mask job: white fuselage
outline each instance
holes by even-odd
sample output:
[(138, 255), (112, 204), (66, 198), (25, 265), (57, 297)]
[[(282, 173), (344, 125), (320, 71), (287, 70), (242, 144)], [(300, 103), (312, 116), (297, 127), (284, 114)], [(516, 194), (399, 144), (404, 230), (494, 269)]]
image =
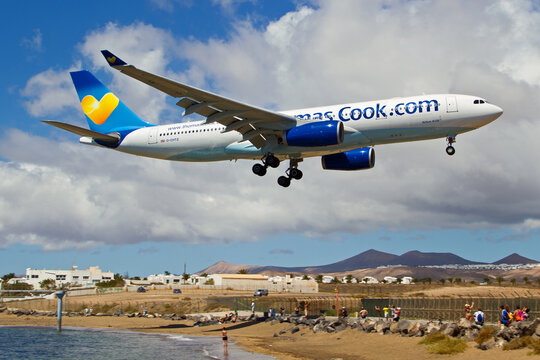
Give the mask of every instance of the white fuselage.
[[(225, 127), (218, 123), (190, 122), (141, 128), (128, 134), (115, 149), (119, 151), (136, 155), (162, 159), (184, 161), (212, 161), (242, 159), (258, 159), (266, 153), (271, 152), (280, 159), (319, 156), (369, 146), (391, 143), (424, 140), (457, 135), (480, 127), (493, 121), (502, 114), (502, 109), (476, 96), (448, 94), (428, 95), (302, 109), (281, 112), (298, 118), (298, 125), (311, 121), (332, 120), (342, 121), (345, 128), (344, 141), (339, 145), (320, 147), (293, 147), (283, 143), (275, 142), (258, 149), (248, 141), (242, 141), (242, 135), (236, 131), (224, 132)], [(80, 142), (88, 144), (95, 144), (91, 139), (82, 137)]]

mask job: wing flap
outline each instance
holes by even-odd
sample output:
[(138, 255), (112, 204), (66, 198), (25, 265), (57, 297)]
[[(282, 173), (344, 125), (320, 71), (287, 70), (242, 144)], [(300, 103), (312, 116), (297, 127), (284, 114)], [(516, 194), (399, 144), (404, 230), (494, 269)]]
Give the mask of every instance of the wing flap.
[(196, 113), (207, 118), (207, 122), (219, 122), (227, 127), (239, 121), (248, 122), (249, 126), (242, 124), (233, 129), (244, 135), (251, 130), (258, 130), (260, 134), (249, 139), (258, 148), (262, 147), (266, 141), (264, 135), (274, 134), (276, 129), (286, 130), (296, 126), (297, 121), (294, 117), (267, 110), (246, 104), (206, 91), (156, 75), (146, 72), (126, 63), (108, 51), (101, 51), (111, 67), (129, 76), (176, 98), (182, 98), (175, 104), (185, 109), (184, 115)]

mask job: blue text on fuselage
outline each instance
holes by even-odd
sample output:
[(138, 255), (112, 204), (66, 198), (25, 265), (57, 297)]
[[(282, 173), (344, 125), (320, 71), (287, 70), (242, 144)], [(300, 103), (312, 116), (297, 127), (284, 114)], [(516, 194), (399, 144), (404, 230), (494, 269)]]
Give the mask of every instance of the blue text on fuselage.
[[(421, 101), (402, 102), (397, 104), (389, 109), (387, 114), (386, 105), (382, 105), (379, 103), (373, 106), (369, 106), (362, 108), (358, 107), (346, 106), (342, 107), (337, 113), (337, 118), (342, 121), (366, 119), (381, 118), (386, 118), (389, 116), (402, 116), (402, 115), (435, 111), (439, 111), (439, 102), (436, 100), (419, 100)], [(335, 119), (334, 111), (328, 111), (294, 115), (295, 117), (303, 119), (312, 119), (316, 120), (331, 119)]]

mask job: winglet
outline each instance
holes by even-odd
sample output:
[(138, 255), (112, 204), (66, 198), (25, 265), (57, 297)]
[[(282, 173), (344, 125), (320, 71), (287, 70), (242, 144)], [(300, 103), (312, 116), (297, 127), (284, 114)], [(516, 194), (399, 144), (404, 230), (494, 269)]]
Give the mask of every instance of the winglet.
[(107, 50), (102, 50), (101, 52), (111, 67), (127, 65), (128, 64)]

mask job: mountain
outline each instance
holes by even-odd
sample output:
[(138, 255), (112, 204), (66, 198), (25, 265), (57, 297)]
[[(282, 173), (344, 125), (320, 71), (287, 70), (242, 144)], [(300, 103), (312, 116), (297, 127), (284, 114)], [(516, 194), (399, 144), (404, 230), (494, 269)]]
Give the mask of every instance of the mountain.
[(539, 262), (537, 261), (523, 257), (516, 253), (514, 253), (497, 261), (492, 263), (497, 265), (500, 264), (535, 264)]
[(219, 261), (213, 265), (198, 272), (200, 274), (205, 273), (210, 274), (214, 274), (218, 273), (223, 274), (234, 274), (243, 269), (248, 270), (248, 272), (253, 273), (251, 270), (255, 268), (259, 268), (261, 266), (249, 265), (245, 265), (231, 264), (224, 261)]
[[(446, 253), (422, 252), (415, 250), (407, 252), (400, 256), (371, 249), (341, 261), (325, 265), (301, 267), (264, 266), (250, 265), (239, 265), (231, 264), (221, 261), (199, 272), (211, 274), (216, 273), (237, 273), (240, 269), (245, 269), (250, 273), (263, 273), (267, 274), (276, 273), (295, 273), (312, 274), (339, 273), (390, 265), (394, 266), (399, 265), (410, 267), (457, 264), (459, 265), (486, 264), (468, 260), (451, 253)], [(492, 264), (526, 264), (537, 263), (537, 261), (523, 257), (514, 253)]]
[(421, 266), (437, 265), (441, 265), (456, 264), (463, 265), (478, 264), (480, 263), (476, 262), (470, 261), (451, 253), (424, 253), (419, 251), (413, 250), (415, 251), (410, 251), (399, 256), (398, 256), (389, 263), (389, 265)]

